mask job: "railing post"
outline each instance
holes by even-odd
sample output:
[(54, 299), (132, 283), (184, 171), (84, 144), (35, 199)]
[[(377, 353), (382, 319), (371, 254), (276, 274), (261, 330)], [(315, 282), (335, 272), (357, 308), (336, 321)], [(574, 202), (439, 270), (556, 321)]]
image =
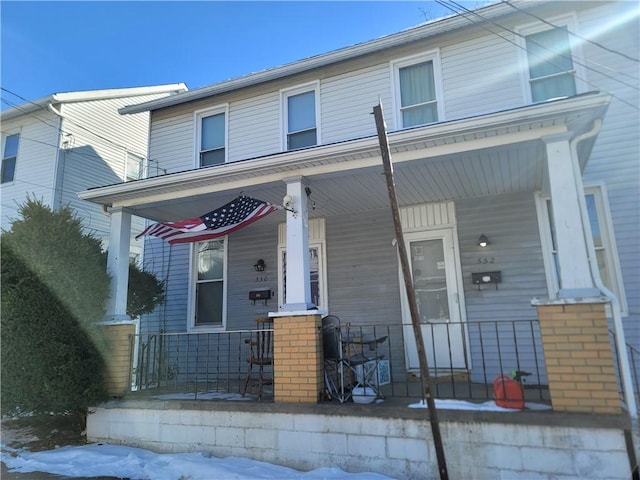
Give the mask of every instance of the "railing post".
[(135, 335), (135, 324), (132, 322), (104, 322), (100, 324), (109, 343), (109, 355), (105, 360), (106, 367), (105, 378), (105, 386), (109, 395), (115, 397), (119, 397), (130, 391), (132, 379), (130, 374), (132, 362), (132, 353), (131, 342)]
[(539, 302), (537, 307), (552, 405), (555, 411), (617, 414), (621, 413), (621, 401), (618, 391), (612, 351), (609, 336), (604, 302), (568, 303), (560, 301), (551, 301), (546, 304)]
[(321, 313), (312, 312), (283, 312), (279, 314), (270, 314), (274, 319), (274, 335), (273, 358), (274, 382), (274, 403), (317, 403), (324, 383), (323, 376), (323, 356), (321, 340)]

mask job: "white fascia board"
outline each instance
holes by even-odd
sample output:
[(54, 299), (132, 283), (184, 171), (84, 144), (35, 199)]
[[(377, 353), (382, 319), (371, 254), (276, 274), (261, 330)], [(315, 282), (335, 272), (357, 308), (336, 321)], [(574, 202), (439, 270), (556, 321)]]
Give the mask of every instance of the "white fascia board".
[[(178, 187), (182, 191), (200, 188), (204, 180), (219, 181), (221, 189), (229, 189), (241, 176), (245, 185), (270, 182), (280, 178), (284, 173), (291, 176), (291, 167), (295, 167), (296, 171), (310, 174), (362, 168), (379, 164), (379, 144), (377, 136), (373, 136), (301, 150), (274, 154), (259, 158), (243, 160), (211, 168), (189, 170), (158, 177), (90, 189), (78, 194), (81, 199), (98, 203), (128, 205), (143, 203), (153, 197), (166, 196), (163, 191)], [(394, 162), (400, 162), (477, 149), (528, 141), (547, 135), (566, 131), (568, 121), (578, 116), (588, 129), (593, 119), (603, 117), (611, 99), (610, 94), (587, 94), (569, 99), (553, 101), (487, 115), (454, 120), (430, 126), (392, 132), (388, 136), (391, 149), (417, 142), (433, 142), (435, 146), (412, 151), (394, 153)], [(345, 161), (339, 157), (347, 154), (351, 159), (358, 154), (362, 155), (362, 159)], [(460, 137), (476, 137), (462, 142), (456, 141)], [(209, 182), (205, 188), (210, 191), (213, 185)], [(506, 128), (513, 132), (504, 135)], [(324, 159), (329, 165), (322, 165)]]
[(54, 101), (54, 99), (52, 95), (46, 97), (14, 107), (4, 110), (0, 114), (0, 120), (5, 121), (19, 117), (23, 115), (27, 115), (42, 110), (46, 110), (48, 105)]
[(56, 103), (65, 103), (89, 101), (102, 100), (116, 98), (122, 98), (134, 96), (140, 96), (174, 92), (177, 93), (189, 91), (187, 87), (184, 83), (151, 86), (113, 89), (56, 93), (34, 101), (30, 101), (21, 105), (4, 110), (0, 114), (0, 119), (5, 121), (38, 111), (47, 109), (49, 104)]
[(74, 102), (89, 101), (105, 99), (149, 95), (172, 92), (184, 92), (188, 90), (184, 83), (177, 83), (164, 85), (124, 88), (84, 91), (57, 93), (52, 95), (53, 100), (57, 102)]

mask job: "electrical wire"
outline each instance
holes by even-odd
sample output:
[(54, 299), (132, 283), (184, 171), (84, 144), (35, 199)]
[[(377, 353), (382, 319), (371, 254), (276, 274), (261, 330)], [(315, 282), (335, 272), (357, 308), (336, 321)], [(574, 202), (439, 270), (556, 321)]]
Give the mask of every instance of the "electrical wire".
[[(520, 38), (525, 38), (524, 36), (490, 19), (488, 19), (476, 12), (469, 10), (465, 7), (456, 3), (455, 1), (451, 0), (448, 3), (442, 0), (435, 0), (438, 4), (463, 17), (473, 24), (478, 26), (491, 33), (512, 44), (525, 52), (526, 48), (514, 41), (487, 27), (484, 23), (488, 22)], [(556, 56), (565, 58), (587, 69), (611, 79), (636, 90), (640, 90), (637, 86), (628, 84), (618, 79), (581, 63), (572, 57), (552, 52)], [(611, 92), (605, 92), (635, 110), (640, 111), (640, 107), (629, 102)], [(599, 86), (585, 79), (574, 73), (573, 76), (585, 83), (599, 90), (603, 90)], [(475, 21), (471, 19), (464, 12), (479, 17), (482, 22)], [(542, 45), (538, 44), (542, 48), (552, 51)], [(450, 3), (459, 9), (457, 9), (451, 6)]]
[[(598, 42), (592, 40), (582, 36), (574, 32), (568, 32), (573, 36), (585, 42), (587, 42), (611, 53), (619, 55), (629, 60), (640, 63), (640, 59), (632, 57), (624, 53), (610, 48), (603, 45)], [(502, 2), (508, 5), (514, 9), (518, 11), (534, 18), (554, 28), (561, 28), (541, 17), (534, 14), (529, 11), (522, 9), (514, 5), (508, 0), (502, 0)]]

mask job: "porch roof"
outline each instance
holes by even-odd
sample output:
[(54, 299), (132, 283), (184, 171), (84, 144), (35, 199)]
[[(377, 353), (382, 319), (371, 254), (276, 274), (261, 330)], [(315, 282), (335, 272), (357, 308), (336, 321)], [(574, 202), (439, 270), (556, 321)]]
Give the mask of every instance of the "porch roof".
[[(565, 99), (387, 133), (395, 172), (396, 188), (401, 206), (514, 192), (546, 189), (546, 158), (543, 138), (550, 135), (568, 134), (570, 138), (592, 130), (595, 121), (603, 119), (611, 98), (609, 94), (589, 93)], [(132, 214), (158, 221), (171, 221), (198, 216), (224, 203), (241, 192), (279, 205), (285, 192), (284, 179), (296, 176), (306, 177), (316, 207), (309, 216), (323, 216), (388, 207), (388, 199), (377, 135), (347, 141), (249, 159), (207, 168), (189, 170), (141, 180), (91, 189), (79, 193), (80, 198), (109, 207), (122, 207)], [(584, 168), (596, 137), (592, 136), (578, 146), (578, 155)]]

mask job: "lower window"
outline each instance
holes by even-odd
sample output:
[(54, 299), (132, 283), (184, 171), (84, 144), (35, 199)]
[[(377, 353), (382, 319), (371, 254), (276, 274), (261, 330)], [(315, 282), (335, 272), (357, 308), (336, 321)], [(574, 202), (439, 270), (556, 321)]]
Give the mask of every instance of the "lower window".
[(220, 328), (225, 326), (225, 285), (226, 267), (225, 240), (214, 240), (194, 244), (194, 292), (193, 325), (196, 328), (209, 327)]

